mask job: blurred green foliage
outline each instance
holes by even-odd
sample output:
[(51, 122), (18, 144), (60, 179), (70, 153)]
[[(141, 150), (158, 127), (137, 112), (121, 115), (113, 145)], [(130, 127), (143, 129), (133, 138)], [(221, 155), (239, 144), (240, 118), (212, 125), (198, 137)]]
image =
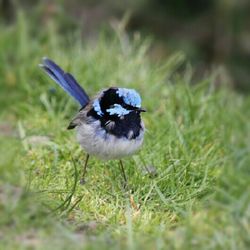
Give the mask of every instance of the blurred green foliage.
[(17, 8), (22, 8), (26, 10), (30, 17), (36, 24), (36, 30), (39, 31), (39, 26), (42, 26), (46, 20), (57, 19), (60, 24), (62, 33), (64, 34), (80, 26), (84, 37), (96, 37), (99, 31), (110, 24), (114, 24), (115, 20), (121, 20), (125, 13), (131, 13), (126, 24), (127, 31), (138, 31), (156, 38), (152, 48), (152, 58), (161, 59), (169, 55), (174, 51), (184, 51), (195, 67), (197, 77), (220, 66), (224, 67), (224, 76), (237, 88), (244, 91), (250, 89), (250, 75), (249, 71), (250, 63), (250, 19), (249, 15), (250, 5), (249, 1), (220, 0), (216, 1), (212, 0), (194, 0), (190, 1), (182, 0), (153, 0), (121, 1), (109, 0), (105, 1), (95, 0), (86, 0), (82, 1), (78, 0), (69, 1), (61, 0), (53, 1), (47, 0), (43, 1), (35, 0), (37, 1), (25, 0), (21, 1), (9, 0), (0, 0), (2, 17), (5, 21), (14, 22)]

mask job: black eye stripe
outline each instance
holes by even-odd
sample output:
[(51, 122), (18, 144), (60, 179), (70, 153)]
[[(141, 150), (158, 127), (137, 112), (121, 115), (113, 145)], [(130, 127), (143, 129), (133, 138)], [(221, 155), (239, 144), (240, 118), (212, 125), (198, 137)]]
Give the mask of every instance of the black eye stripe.
[(129, 105), (125, 103), (122, 105), (122, 106), (127, 109), (130, 110), (136, 110), (136, 107)]

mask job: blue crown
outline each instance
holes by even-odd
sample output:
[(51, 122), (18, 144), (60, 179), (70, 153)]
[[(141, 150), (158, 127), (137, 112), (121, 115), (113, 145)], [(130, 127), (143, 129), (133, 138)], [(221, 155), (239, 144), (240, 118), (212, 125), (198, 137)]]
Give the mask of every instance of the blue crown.
[(118, 88), (117, 92), (116, 93), (120, 96), (118, 97), (122, 97), (125, 103), (134, 107), (140, 108), (141, 106), (141, 98), (139, 94), (134, 90), (132, 89), (122, 88)]

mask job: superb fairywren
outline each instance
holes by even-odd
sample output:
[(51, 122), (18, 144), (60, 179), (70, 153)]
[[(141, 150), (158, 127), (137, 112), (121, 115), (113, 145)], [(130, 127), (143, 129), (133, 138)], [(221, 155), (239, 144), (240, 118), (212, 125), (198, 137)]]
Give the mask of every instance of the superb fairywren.
[[(43, 57), (43, 64), (40, 65), (51, 78), (61, 87), (77, 101), (81, 104), (81, 108), (78, 113), (69, 124), (68, 129), (76, 129), (77, 139), (82, 147), (87, 153), (83, 172), (82, 181), (83, 183), (86, 171), (89, 155), (93, 155), (103, 159), (119, 159), (132, 154), (140, 148), (142, 144), (144, 135), (144, 125), (141, 119), (141, 112), (145, 112), (145, 110), (141, 108), (141, 97), (136, 91), (132, 89), (113, 87), (101, 91), (92, 99), (89, 98), (84, 89), (80, 86), (72, 75), (63, 71), (60, 67), (51, 60)], [(120, 165), (125, 183), (127, 180), (123, 166), (122, 161), (120, 160)]]

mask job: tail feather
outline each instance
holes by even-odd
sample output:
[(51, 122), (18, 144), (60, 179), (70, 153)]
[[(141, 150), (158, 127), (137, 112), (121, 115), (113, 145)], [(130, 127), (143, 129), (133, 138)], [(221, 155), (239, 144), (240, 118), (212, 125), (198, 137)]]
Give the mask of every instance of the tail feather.
[(51, 60), (47, 58), (43, 58), (43, 64), (40, 65), (44, 70), (50, 77), (52, 79), (69, 94), (77, 100), (81, 105), (83, 107), (87, 105), (89, 101), (89, 97), (88, 96), (84, 90), (77, 82), (73, 76), (69, 73), (64, 72), (60, 67)]

